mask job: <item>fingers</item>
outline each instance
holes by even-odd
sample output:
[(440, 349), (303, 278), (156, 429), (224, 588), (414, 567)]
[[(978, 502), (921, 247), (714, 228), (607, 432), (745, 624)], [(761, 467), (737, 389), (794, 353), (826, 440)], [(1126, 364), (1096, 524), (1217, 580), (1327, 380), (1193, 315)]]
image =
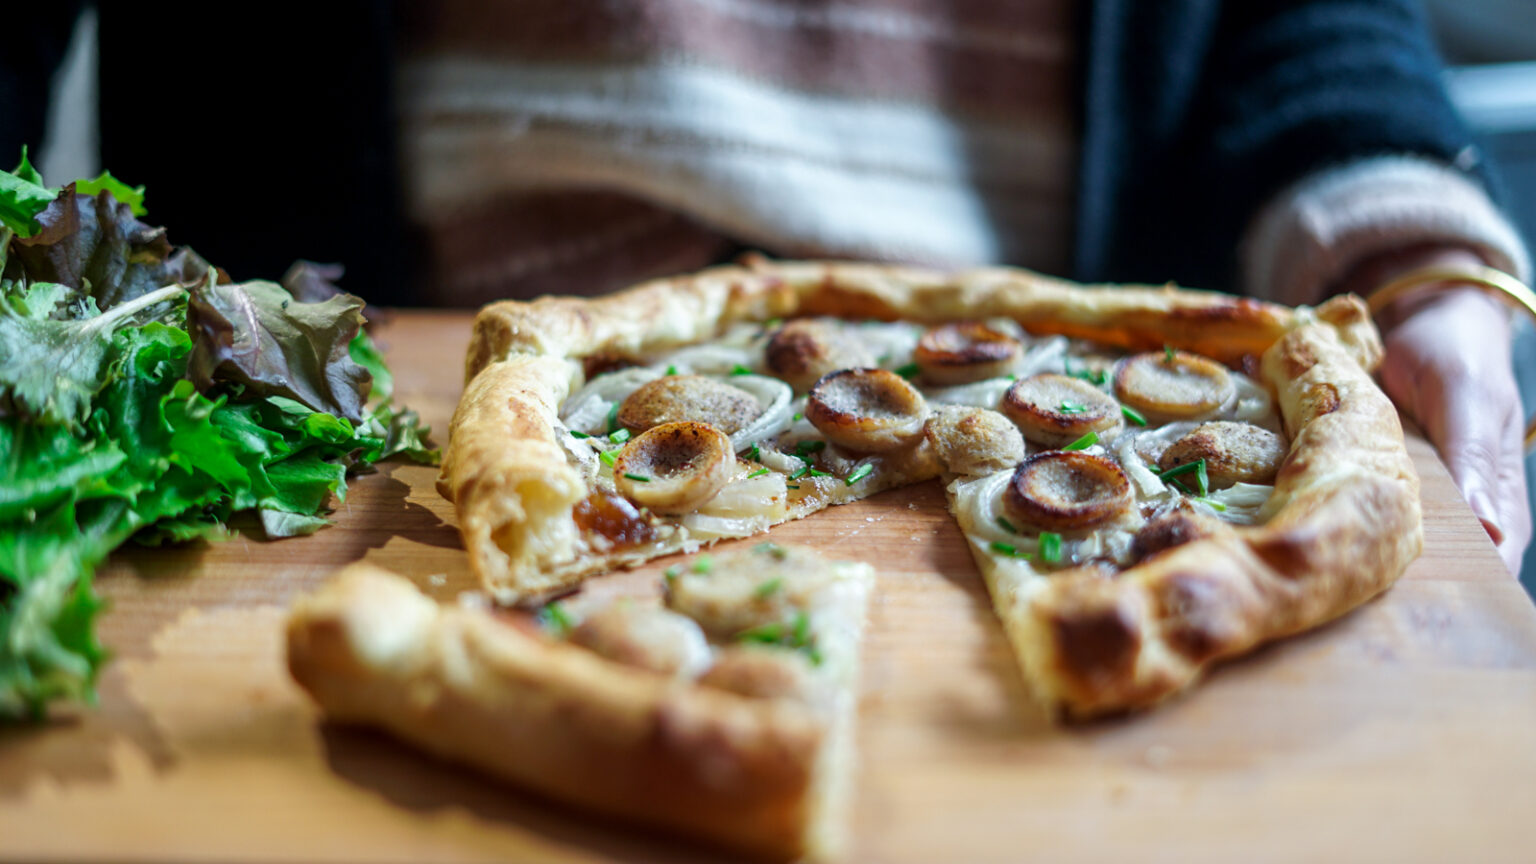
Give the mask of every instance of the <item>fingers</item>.
[(1514, 574), (1532, 533), (1524, 472), (1523, 417), (1511, 363), (1507, 318), (1484, 298), (1459, 298), (1448, 294), (1399, 322), (1386, 336), (1387, 356), (1382, 369), (1382, 385), (1395, 402), (1419, 422), (1440, 452), (1450, 474)]
[[(1532, 518), (1525, 472), (1524, 417), (1517, 411), (1511, 415), (1505, 426), (1503, 449), (1506, 458), (1500, 462), (1499, 492), (1496, 502), (1503, 538), (1499, 545), (1499, 551), (1513, 575), (1519, 576), (1523, 557), (1532, 537)], [(1515, 404), (1519, 406), (1518, 393)]]

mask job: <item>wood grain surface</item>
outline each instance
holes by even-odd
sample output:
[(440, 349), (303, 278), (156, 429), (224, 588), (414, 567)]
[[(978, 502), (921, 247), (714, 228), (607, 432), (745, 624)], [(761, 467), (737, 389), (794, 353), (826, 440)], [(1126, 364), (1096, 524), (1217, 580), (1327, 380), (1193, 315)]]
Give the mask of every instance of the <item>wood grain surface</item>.
[[(1025, 693), (977, 572), (935, 483), (896, 491), (775, 529), (773, 537), (876, 563), (881, 580), (871, 619), (861, 703), (854, 860), (885, 862), (1090, 861), (1536, 861), (1536, 609), (1508, 573), (1426, 443), (1409, 441), (1424, 482), (1426, 553), (1390, 593), (1336, 623), (1223, 667), (1195, 691), (1153, 712), (1064, 728), (1049, 723)], [(280, 630), (286, 603), (344, 563), (363, 558), (404, 573), (442, 599), (472, 587), (450, 508), (432, 489), (434, 469), (399, 463), (356, 481), (332, 528), (311, 537), (268, 544), (242, 536), (211, 546), (126, 552), (115, 557), (98, 583), (112, 605), (100, 628), (116, 657), (102, 679), (100, 705), (37, 727), (0, 730), (0, 859), (98, 861), (712, 861), (710, 851), (581, 814), (417, 754), (376, 734), (322, 723), (283, 670)], [(402, 398), (443, 431), (457, 396), (470, 318), (463, 314), (398, 314), (383, 332)], [(636, 591), (653, 584), (665, 562), (592, 583), (592, 591)]]

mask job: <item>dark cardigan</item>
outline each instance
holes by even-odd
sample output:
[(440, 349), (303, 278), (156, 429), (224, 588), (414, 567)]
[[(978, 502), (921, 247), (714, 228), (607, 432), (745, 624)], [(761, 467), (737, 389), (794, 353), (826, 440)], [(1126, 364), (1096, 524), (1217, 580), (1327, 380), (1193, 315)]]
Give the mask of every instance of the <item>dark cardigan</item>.
[[(1377, 154), (1412, 152), (1471, 169), (1487, 182), (1475, 148), (1447, 99), (1422, 14), (1411, 0), (1097, 0), (1085, 7), (1082, 88), (1082, 139), (1074, 275), (1081, 280), (1164, 281), (1232, 289), (1238, 240), (1254, 213), (1273, 193), (1315, 169)], [(100, 4), (103, 162), (150, 186), (152, 215), (239, 278), (282, 273), (290, 255), (347, 262), (350, 285), (378, 303), (428, 302), (408, 279), (392, 109), (391, 50), (397, 19), (388, 3), (341, 0), (301, 5), (281, 2), (214, 9), (206, 3), (156, 3), (151, 17), (138, 4)], [(0, 155), (42, 137), (44, 73), (57, 68), (79, 0), (52, 0), (11, 10), (11, 32), (34, 35), (10, 40), (0, 59)], [(209, 194), (223, 207), (210, 213)]]
[(1379, 154), (1417, 154), (1471, 171), (1487, 186), (1489, 178), (1470, 135), (1450, 103), (1440, 78), (1440, 65), (1418, 3), (1401, 0), (1095, 0), (1087, 23), (1089, 51), (1084, 72), (1083, 135), (1074, 276), (1086, 281), (1176, 281), (1191, 285), (1235, 290), (1238, 242), (1253, 216), (1273, 194), (1315, 170)]

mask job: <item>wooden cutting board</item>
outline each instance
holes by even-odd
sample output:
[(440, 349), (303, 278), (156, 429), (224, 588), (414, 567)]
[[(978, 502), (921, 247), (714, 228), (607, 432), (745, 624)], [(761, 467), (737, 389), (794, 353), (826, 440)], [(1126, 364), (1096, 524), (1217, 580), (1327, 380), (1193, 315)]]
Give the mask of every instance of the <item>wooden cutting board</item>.
[[(1527, 861), (1536, 860), (1536, 609), (1507, 572), (1427, 444), (1415, 437), (1409, 444), (1424, 481), (1426, 551), (1394, 590), (1338, 622), (1226, 666), (1193, 692), (1151, 713), (1063, 728), (1048, 723), (1027, 697), (978, 575), (936, 483), (900, 490), (775, 529), (774, 537), (874, 562), (882, 577), (871, 620), (861, 704), (854, 860), (887, 862), (1080, 861)], [(584, 815), (422, 756), (380, 735), (324, 725), (284, 673), (280, 638), (285, 604), (342, 564), (363, 558), (402, 572), (443, 599), (472, 586), (450, 508), (433, 492), (434, 469), (399, 463), (357, 480), (333, 527), (311, 537), (268, 544), (241, 537), (213, 546), (124, 552), (103, 572), (99, 587), (112, 603), (100, 629), (116, 657), (102, 679), (100, 706), (41, 727), (0, 730), (0, 859), (101, 861), (717, 861), (705, 850)], [(407, 313), (383, 331), (402, 398), (443, 432), (457, 396), (469, 315)], [(591, 590), (623, 590), (654, 581), (662, 564), (599, 582)]]

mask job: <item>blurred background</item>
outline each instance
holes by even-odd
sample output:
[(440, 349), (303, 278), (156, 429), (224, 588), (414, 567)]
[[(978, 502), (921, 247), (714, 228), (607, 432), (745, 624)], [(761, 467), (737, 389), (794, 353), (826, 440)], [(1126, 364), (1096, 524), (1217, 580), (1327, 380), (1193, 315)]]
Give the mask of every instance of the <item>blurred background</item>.
[[(1531, 248), (1536, 249), (1536, 3), (1531, 0), (1425, 0), (1437, 38), (1447, 63), (1446, 82), (1452, 96), (1499, 168), (1507, 193), (1505, 205)], [(54, 82), (46, 139), (36, 160), (45, 178), (94, 176), (102, 170), (96, 109), (97, 75), (97, 17), (93, 9), (82, 16), (71, 39), (67, 61)], [(1523, 319), (1516, 345), (1516, 361), (1527, 414), (1536, 402), (1536, 337)], [(1526, 554), (1522, 583), (1536, 597), (1536, 546)], [(1527, 479), (1536, 490), (1536, 459), (1527, 459)]]

